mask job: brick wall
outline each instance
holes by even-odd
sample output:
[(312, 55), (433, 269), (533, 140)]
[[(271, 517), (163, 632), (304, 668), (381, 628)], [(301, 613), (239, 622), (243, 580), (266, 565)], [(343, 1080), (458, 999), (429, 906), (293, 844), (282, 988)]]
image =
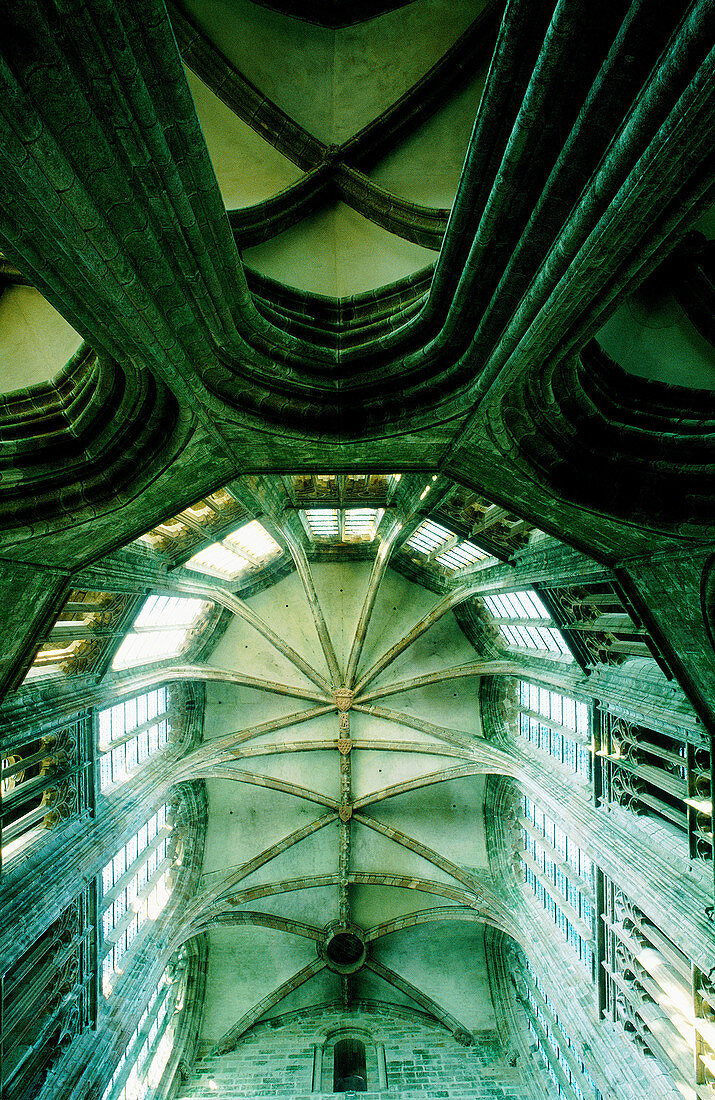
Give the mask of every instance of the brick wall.
[[(312, 1009), (259, 1023), (242, 1038), (233, 1052), (218, 1056), (208, 1055), (194, 1065), (191, 1076), (178, 1093), (180, 1100), (232, 1100), (280, 1096), (285, 1100), (313, 1100), (316, 1096), (359, 1096), (369, 1100), (391, 1100), (395, 1097), (448, 1100), (528, 1100), (533, 1094), (522, 1082), (517, 1070), (507, 1067), (496, 1032), (476, 1033), (474, 1047), (461, 1047), (447, 1031), (410, 1009), (366, 1006), (344, 1011), (338, 1008)], [(312, 1094), (314, 1047), (330, 1046), (330, 1037), (340, 1028), (361, 1030), (384, 1046), (387, 1089), (378, 1089), (375, 1052), (367, 1049), (368, 1093), (332, 1093), (332, 1084), (332, 1064), (329, 1058), (324, 1059), (323, 1092)]]

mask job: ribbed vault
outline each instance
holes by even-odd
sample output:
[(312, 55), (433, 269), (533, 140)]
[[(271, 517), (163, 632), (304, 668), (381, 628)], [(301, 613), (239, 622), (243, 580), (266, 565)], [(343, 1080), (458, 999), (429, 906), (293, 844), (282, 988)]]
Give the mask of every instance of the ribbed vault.
[[(225, 1051), (258, 1019), (309, 1005), (377, 1000), (420, 1007), (468, 1043), (470, 1032), (494, 1026), (483, 944), (483, 921), (497, 923), (506, 916), (488, 869), (483, 818), (484, 768), (472, 764), (469, 740), (480, 736), (479, 673), (497, 671), (496, 664), (481, 662), (454, 617), (455, 595), (443, 600), (388, 567), (391, 539), (388, 535), (373, 562), (300, 562), (300, 568), (246, 601), (257, 619), (235, 616), (208, 661), (225, 675), (208, 686), (204, 743), (194, 762), (207, 777), (209, 820), (202, 887), (186, 914), (182, 935), (208, 930), (210, 945), (203, 1042)], [(255, 629), (258, 619), (273, 630)]]

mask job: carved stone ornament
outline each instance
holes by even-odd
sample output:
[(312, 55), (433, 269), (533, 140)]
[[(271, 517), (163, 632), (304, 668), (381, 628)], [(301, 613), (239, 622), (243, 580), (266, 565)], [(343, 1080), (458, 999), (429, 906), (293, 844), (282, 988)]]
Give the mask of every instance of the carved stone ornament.
[(344, 730), (350, 731), (350, 717), (348, 712), (339, 712), (339, 730), (343, 731)]
[(335, 702), (339, 710), (343, 712), (349, 710), (352, 704), (354, 694), (349, 688), (342, 687), (335, 690), (334, 695)]
[(346, 738), (342, 737), (338, 739), (338, 748), (341, 755), (346, 756), (350, 753), (353, 745), (352, 739), (348, 737)]
[(345, 823), (350, 820), (353, 811), (351, 805), (343, 805), (339, 807), (339, 817), (341, 822)]

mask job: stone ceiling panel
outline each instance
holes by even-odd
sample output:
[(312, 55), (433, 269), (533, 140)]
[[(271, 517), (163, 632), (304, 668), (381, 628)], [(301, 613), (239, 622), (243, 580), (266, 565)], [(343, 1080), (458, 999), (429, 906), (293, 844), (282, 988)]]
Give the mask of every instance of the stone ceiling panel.
[[(184, 5), (187, 12), (238, 69), (295, 120), (326, 143), (341, 143), (390, 106), (442, 56), (484, 6), (482, 0), (418, 0), (406, 7), (357, 26), (335, 31), (301, 22), (261, 8), (246, 0), (191, 0)], [(419, 41), (419, 51), (411, 46)]]

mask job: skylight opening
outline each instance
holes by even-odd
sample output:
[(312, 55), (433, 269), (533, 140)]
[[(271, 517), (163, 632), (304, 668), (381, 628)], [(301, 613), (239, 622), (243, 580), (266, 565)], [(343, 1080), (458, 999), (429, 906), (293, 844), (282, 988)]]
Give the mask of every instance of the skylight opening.
[(355, 508), (339, 509), (305, 509), (302, 514), (310, 534), (314, 540), (338, 542), (366, 542), (374, 539), (385, 510), (381, 508)]
[(185, 567), (193, 571), (217, 577), (224, 580), (233, 581), (251, 567), (262, 566), (269, 560), (281, 554), (281, 547), (257, 521), (251, 521), (230, 533), (220, 542), (214, 543), (200, 550), (185, 562)]
[(339, 521), (337, 509), (306, 509), (304, 513), (311, 535), (317, 539), (327, 539), (336, 540), (339, 536)]
[(225, 537), (223, 542), (229, 549), (241, 552), (254, 562), (262, 564), (268, 559), (278, 556), (282, 553), (281, 547), (269, 534), (258, 521), (253, 520), (234, 531)]
[(148, 597), (133, 624), (133, 630), (150, 630), (166, 627), (178, 628), (191, 626), (195, 623), (205, 606), (203, 602), (196, 599), (153, 595)]
[(204, 574), (216, 576), (229, 581), (235, 580), (240, 574), (250, 567), (250, 562), (245, 558), (241, 557), (220, 543), (215, 543), (197, 553), (185, 563), (185, 568)]
[(484, 604), (496, 620), (510, 620), (510, 622), (497, 622), (498, 629), (510, 647), (550, 653), (571, 663), (574, 658), (562, 634), (554, 625), (548, 610), (537, 593), (529, 590), (522, 591), (494, 594), (483, 597)]
[(380, 522), (384, 513), (384, 509), (347, 509), (344, 514), (344, 536), (347, 541), (356, 540), (373, 540)]
[(458, 536), (447, 528), (432, 520), (425, 520), (406, 541), (405, 545), (427, 556), (431, 556), (436, 563), (452, 573), (478, 561), (484, 560), (492, 556), (468, 540), (458, 540)]
[(112, 668), (118, 670), (177, 656), (184, 650), (189, 632), (196, 624), (208, 605), (200, 600), (152, 595), (147, 599), (136, 618), (132, 630), (122, 642), (113, 660)]
[(438, 555), (435, 560), (446, 567), (453, 570), (459, 569), (489, 557), (487, 553), (477, 546), (466, 539), (450, 549)]
[(429, 554), (443, 543), (453, 537), (453, 533), (441, 525), (430, 520), (425, 520), (406, 541), (405, 545), (419, 551), (424, 554)]
[(112, 668), (116, 670), (153, 662), (163, 659), (178, 656), (184, 647), (187, 633), (186, 629), (160, 631), (155, 633), (139, 634), (129, 634), (122, 643), (113, 661)]

